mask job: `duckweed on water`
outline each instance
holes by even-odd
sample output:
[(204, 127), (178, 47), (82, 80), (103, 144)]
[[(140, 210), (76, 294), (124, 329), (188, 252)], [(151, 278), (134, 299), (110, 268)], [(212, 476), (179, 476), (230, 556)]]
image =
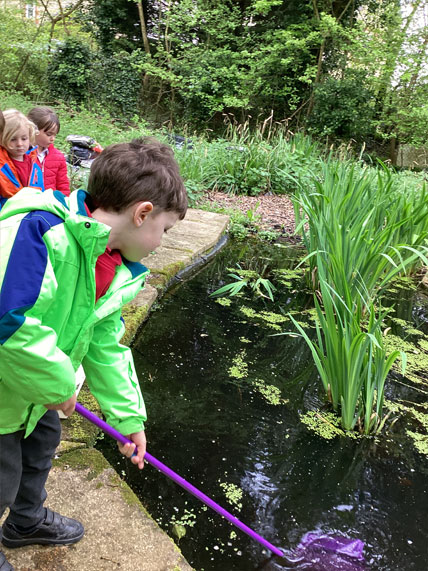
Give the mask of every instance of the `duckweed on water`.
[(243, 493), (242, 489), (235, 485), (236, 484), (230, 483), (220, 482), (220, 487), (224, 490), (226, 499), (232, 505), (239, 511), (242, 509), (242, 501)]
[[(425, 409), (427, 404), (420, 404), (413, 406), (408, 406), (400, 402), (393, 402), (389, 400), (385, 400), (385, 407), (389, 410), (395, 413), (410, 413), (415, 420), (428, 432), (428, 414), (420, 412), (415, 406)], [(406, 434), (411, 438), (416, 449), (422, 454), (428, 455), (428, 435), (408, 429), (407, 428)]]
[(244, 360), (246, 356), (246, 351), (242, 350), (239, 355), (236, 356), (233, 360), (233, 365), (228, 369), (229, 374), (232, 378), (241, 379), (248, 377), (248, 365)]
[(390, 317), (389, 320), (390, 321), (404, 328), (409, 326), (409, 323), (405, 320), (400, 318), (394, 317)]
[(406, 276), (397, 276), (392, 282), (394, 285), (400, 289), (404, 289), (408, 290), (415, 291), (418, 289), (418, 284), (416, 280), (412, 277)]
[(256, 271), (252, 270), (249, 270), (241, 268), (235, 268), (229, 267), (228, 266), (227, 271), (235, 273), (241, 277), (243, 279), (256, 279), (260, 276), (259, 275)]
[(232, 303), (231, 299), (226, 297), (222, 297), (215, 299), (215, 302), (222, 306), (229, 307)]
[(196, 516), (193, 512), (186, 509), (185, 508), (183, 515), (179, 518), (177, 518), (174, 514), (171, 519), (171, 523), (177, 524), (182, 526), (193, 527), (195, 527), (194, 526), (196, 522)]
[(281, 392), (279, 388), (273, 385), (266, 384), (266, 382), (261, 379), (256, 379), (252, 384), (255, 389), (264, 397), (266, 401), (275, 406), (283, 404), (287, 404), (289, 401), (286, 399), (281, 398)]
[(423, 332), (420, 331), (420, 330), (413, 328), (406, 328), (406, 334), (414, 336), (424, 336)]
[(425, 337), (424, 339), (419, 339), (417, 342), (420, 348), (427, 352), (428, 352), (428, 341)]
[(258, 320), (262, 322), (262, 324), (273, 329), (281, 331), (283, 329), (277, 324), (283, 323), (289, 320), (288, 317), (281, 314), (267, 311), (256, 312), (254, 309), (247, 306), (241, 306), (240, 311), (249, 319), (254, 320)]
[(352, 438), (358, 438), (358, 434), (350, 431), (345, 431), (340, 428), (340, 418), (335, 414), (331, 412), (325, 412), (321, 413), (317, 411), (309, 411), (305, 414), (300, 416), (302, 423), (308, 426), (308, 428), (323, 438), (330, 440), (338, 436), (348, 436)]
[(389, 320), (390, 322), (398, 325), (404, 329), (404, 334), (407, 336), (412, 335), (410, 336), (424, 337), (424, 333), (421, 331), (413, 327), (412, 324), (405, 320), (400, 318), (390, 317)]
[(247, 306), (242, 306), (240, 309), (241, 312), (247, 317), (251, 319), (257, 318), (257, 313), (254, 309)]
[(420, 424), (428, 431), (428, 414), (420, 412), (416, 407), (421, 408), (427, 408), (426, 403), (422, 404), (416, 404), (413, 406), (408, 406), (401, 402), (395, 402), (385, 399), (384, 404), (387, 409), (388, 410), (394, 413), (399, 413), (403, 414), (406, 413), (410, 413), (418, 422)]
[(425, 435), (408, 430), (406, 430), (406, 434), (412, 439), (415, 447), (420, 453), (425, 455), (428, 456), (428, 435)]
[(301, 312), (301, 315), (305, 315), (307, 318), (309, 320), (315, 323), (319, 323), (319, 319), (318, 314), (316, 308), (311, 308)]
[(276, 313), (267, 311), (263, 311), (259, 313), (259, 318), (263, 320), (267, 326), (273, 328), (277, 330), (281, 330), (281, 327), (277, 324), (283, 323), (289, 320), (289, 318), (281, 314)]
[[(426, 372), (428, 369), (428, 353), (421, 345), (422, 340), (418, 340), (418, 346), (393, 334), (389, 334), (384, 337), (384, 343), (388, 353), (390, 353), (397, 349), (406, 353), (407, 361), (406, 366), (405, 377), (418, 385), (428, 385), (428, 380), (426, 377)], [(401, 375), (401, 364), (400, 360), (397, 360), (392, 367), (393, 370)]]
[(304, 275), (304, 270), (301, 268), (297, 269), (283, 269), (273, 270), (272, 273), (275, 277), (275, 282), (280, 284), (286, 288), (290, 288), (294, 286), (293, 281), (294, 280), (302, 279)]
[(428, 431), (428, 414), (425, 414), (419, 411), (412, 407), (411, 406), (410, 410), (413, 415), (418, 422), (424, 427), (424, 429)]
[(186, 535), (187, 529), (188, 527), (191, 528), (196, 524), (196, 515), (192, 512), (186, 509), (185, 509), (183, 515), (179, 518), (173, 515), (170, 522), (172, 534), (179, 540)]

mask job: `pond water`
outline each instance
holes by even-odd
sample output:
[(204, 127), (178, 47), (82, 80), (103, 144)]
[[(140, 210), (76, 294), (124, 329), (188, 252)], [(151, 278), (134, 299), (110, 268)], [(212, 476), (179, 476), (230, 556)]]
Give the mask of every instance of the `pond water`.
[[(340, 436), (328, 441), (300, 422), (302, 413), (325, 406), (319, 380), (309, 350), (302, 339), (275, 335), (279, 330), (292, 331), (292, 322), (278, 322), (280, 312), (299, 311), (299, 321), (311, 325), (312, 297), (299, 279), (285, 280), (275, 293), (275, 303), (248, 294), (230, 299), (230, 306), (208, 295), (229, 281), (227, 268), (244, 267), (266, 272), (275, 284), (274, 268), (293, 267), (301, 252), (276, 245), (259, 247), (249, 242), (243, 245), (228, 245), (213, 261), (195, 276), (171, 289), (143, 328), (133, 348), (136, 365), (148, 409), (148, 451), (197, 487), (266, 539), (280, 548), (294, 550), (305, 533), (316, 530), (365, 542), (366, 569), (424, 571), (428, 568), (428, 458), (416, 450), (399, 420), (390, 431), (377, 438), (352, 439)], [(159, 524), (176, 539), (185, 557), (197, 571), (278, 570), (289, 567), (188, 493), (148, 465), (142, 473), (119, 455), (114, 444), (106, 439), (99, 444), (104, 453), (123, 476)], [(428, 313), (425, 296), (413, 291), (396, 308), (423, 331)], [(391, 375), (387, 395), (425, 403), (427, 387), (413, 385), (410, 380)], [(296, 569), (319, 569), (314, 566), (296, 565)]]

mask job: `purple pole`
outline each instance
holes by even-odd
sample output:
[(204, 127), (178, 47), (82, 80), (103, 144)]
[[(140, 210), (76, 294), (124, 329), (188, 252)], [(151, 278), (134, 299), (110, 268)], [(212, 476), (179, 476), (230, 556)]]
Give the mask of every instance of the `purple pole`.
[[(147, 452), (143, 458), (154, 467), (171, 479), (186, 490), (229, 521), (248, 535), (257, 542), (266, 547), (276, 555), (280, 557), (284, 557), (282, 551), (274, 546), (269, 542), (243, 523), (230, 513), (171, 469)], [(123, 444), (132, 442), (115, 429), (79, 403), (76, 403), (75, 411), (97, 426), (103, 431), (110, 436)]]

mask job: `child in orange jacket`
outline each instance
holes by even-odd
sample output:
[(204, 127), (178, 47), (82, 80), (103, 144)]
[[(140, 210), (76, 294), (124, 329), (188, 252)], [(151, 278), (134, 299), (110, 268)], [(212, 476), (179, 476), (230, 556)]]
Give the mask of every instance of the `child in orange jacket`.
[(3, 112), (4, 125), (0, 140), (0, 208), (4, 202), (24, 187), (29, 186), (44, 190), (42, 170), (35, 163), (36, 159), (35, 155), (36, 151), (30, 149), (30, 145), (34, 145), (36, 128), (34, 124), (26, 118), (24, 114), (14, 109), (9, 109)]

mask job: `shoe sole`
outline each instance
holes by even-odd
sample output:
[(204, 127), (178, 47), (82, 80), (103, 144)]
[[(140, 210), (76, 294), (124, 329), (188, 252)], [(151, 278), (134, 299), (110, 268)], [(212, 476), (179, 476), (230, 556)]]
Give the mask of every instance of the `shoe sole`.
[(15, 539), (17, 540), (6, 538), (3, 533), (2, 541), (3, 545), (8, 548), (16, 548), (24, 546), (33, 545), (71, 545), (78, 542), (83, 538), (84, 530), (80, 535), (72, 539), (55, 540), (49, 539), (37, 538), (19, 539)]

